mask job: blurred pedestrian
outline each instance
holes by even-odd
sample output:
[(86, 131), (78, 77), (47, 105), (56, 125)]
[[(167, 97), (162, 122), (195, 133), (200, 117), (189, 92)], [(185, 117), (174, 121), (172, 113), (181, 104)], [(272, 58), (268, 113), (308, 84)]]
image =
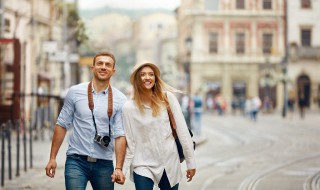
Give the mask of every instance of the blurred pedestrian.
[(288, 102), (287, 103), (289, 116), (291, 119), (293, 116), (294, 111), (295, 99), (293, 95), (289, 95)]
[(305, 95), (303, 89), (299, 89), (298, 96), (298, 102), (300, 117), (303, 119), (305, 116), (305, 110), (307, 105), (307, 101), (305, 97)]
[(160, 77), (160, 70), (154, 63), (144, 63), (136, 66), (133, 71), (130, 77), (130, 81), (133, 87), (133, 97), (123, 106), (123, 118), (127, 142), (126, 158), (123, 170), (125, 174), (130, 168), (130, 178), (135, 184), (136, 190), (152, 190), (154, 185), (158, 185), (161, 190), (178, 190), (182, 175), (179, 156), (177, 150), (176, 144), (173, 136), (167, 110), (167, 105), (171, 108), (177, 127), (176, 131), (182, 145), (186, 160), (187, 169), (186, 174), (188, 181), (191, 181), (196, 171), (193, 143), (186, 124), (179, 102), (172, 92), (174, 89), (162, 81)]
[[(66, 95), (64, 103), (56, 123), (53, 136), (49, 162), (46, 167), (46, 175), (52, 178), (55, 176), (57, 166), (56, 159), (59, 149), (65, 137), (67, 130), (73, 129), (69, 142), (65, 167), (65, 184), (66, 190), (85, 190), (89, 180), (94, 190), (114, 190), (114, 181), (122, 185), (125, 180), (122, 170), (125, 155), (126, 143), (124, 129), (122, 122), (122, 107), (126, 100), (126, 96), (114, 87), (110, 85), (110, 80), (115, 72), (115, 65), (116, 61), (114, 55), (108, 52), (102, 52), (97, 54), (93, 59), (93, 64), (91, 68), (93, 75), (92, 81), (72, 86)], [(115, 149), (116, 165), (115, 170), (113, 164), (113, 157)]]
[(212, 95), (210, 95), (207, 97), (206, 104), (207, 111), (212, 112), (212, 111), (214, 107), (214, 101), (212, 97)]
[(253, 121), (257, 121), (258, 112), (259, 112), (261, 105), (261, 101), (259, 97), (257, 96), (252, 98), (251, 98), (250, 102), (251, 106), (251, 118)]
[(224, 113), (226, 109), (226, 107), (227, 107), (225, 98), (220, 94), (220, 93), (216, 95), (215, 99), (215, 103), (216, 109), (219, 115), (224, 115)]
[(246, 100), (244, 96), (240, 96), (239, 101), (239, 108), (242, 115), (245, 115), (245, 104)]
[(186, 95), (186, 94), (182, 96), (181, 103), (181, 108), (185, 119), (188, 120), (190, 116), (189, 115), (189, 111), (191, 111), (190, 108), (191, 110), (190, 105), (192, 103), (190, 103), (188, 95)]
[(264, 97), (263, 104), (263, 108), (265, 112), (270, 113), (273, 108), (272, 103), (272, 101), (270, 97), (269, 96), (265, 96), (267, 97)]
[(193, 104), (194, 102), (193, 108), (194, 118), (193, 127), (193, 131), (196, 136), (200, 136), (201, 134), (201, 129), (202, 125), (201, 120), (202, 120), (203, 104), (202, 96), (201, 96), (198, 91), (193, 98)]
[(234, 97), (232, 100), (231, 104), (232, 110), (232, 114), (235, 115), (237, 110), (239, 106), (239, 102), (238, 98)]
[(248, 96), (245, 100), (245, 106), (244, 110), (245, 116), (246, 117), (250, 119), (251, 119), (252, 104), (251, 101), (252, 97), (250, 96)]

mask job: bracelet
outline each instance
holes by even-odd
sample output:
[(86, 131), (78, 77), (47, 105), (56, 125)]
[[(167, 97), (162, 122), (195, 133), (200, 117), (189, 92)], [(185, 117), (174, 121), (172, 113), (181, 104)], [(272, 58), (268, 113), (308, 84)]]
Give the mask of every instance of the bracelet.
[(117, 168), (116, 166), (115, 170), (118, 169), (122, 171), (122, 168)]

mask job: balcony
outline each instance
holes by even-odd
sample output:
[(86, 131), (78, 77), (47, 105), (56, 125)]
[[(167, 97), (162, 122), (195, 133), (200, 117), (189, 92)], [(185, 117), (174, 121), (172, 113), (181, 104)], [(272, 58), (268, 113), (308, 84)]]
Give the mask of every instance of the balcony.
[(305, 47), (293, 45), (290, 48), (290, 59), (292, 62), (296, 62), (300, 60), (320, 60), (320, 47)]

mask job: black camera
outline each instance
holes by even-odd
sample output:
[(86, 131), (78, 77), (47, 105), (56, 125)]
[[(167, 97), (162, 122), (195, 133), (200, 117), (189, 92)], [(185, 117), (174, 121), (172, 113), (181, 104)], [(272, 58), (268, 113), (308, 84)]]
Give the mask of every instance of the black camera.
[(108, 146), (111, 140), (109, 136), (102, 136), (98, 134), (96, 134), (94, 138), (94, 141), (101, 145), (105, 147), (109, 147)]

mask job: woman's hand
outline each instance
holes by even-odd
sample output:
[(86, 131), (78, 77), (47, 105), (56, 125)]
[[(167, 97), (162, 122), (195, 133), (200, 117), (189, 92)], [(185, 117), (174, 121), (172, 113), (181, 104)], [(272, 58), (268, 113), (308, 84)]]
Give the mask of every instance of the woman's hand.
[(187, 172), (186, 176), (187, 178), (187, 182), (190, 182), (194, 176), (196, 172), (196, 169), (190, 169), (185, 172)]

